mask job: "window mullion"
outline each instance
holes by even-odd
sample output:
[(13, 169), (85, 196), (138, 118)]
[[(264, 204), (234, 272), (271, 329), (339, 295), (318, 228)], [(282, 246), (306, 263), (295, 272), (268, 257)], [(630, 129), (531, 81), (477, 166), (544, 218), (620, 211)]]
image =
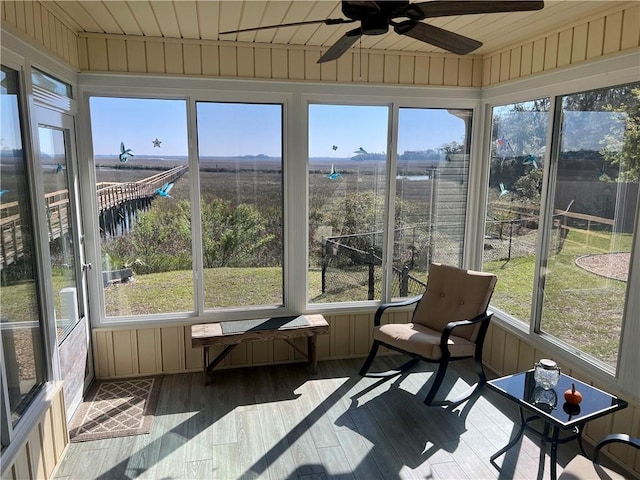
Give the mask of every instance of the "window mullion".
[(640, 296), (632, 293), (640, 291), (640, 200), (639, 198), (635, 221), (635, 236), (632, 249), (632, 256), (630, 264), (626, 295), (627, 300), (621, 332), (621, 339), (618, 366), (619, 385), (623, 392), (633, 398), (637, 398), (637, 391), (640, 380), (640, 349), (638, 349), (637, 341), (640, 336)]
[(193, 268), (194, 284), (194, 306), (197, 317), (203, 314), (204, 306), (203, 252), (201, 210), (200, 180), (198, 154), (197, 131), (197, 122), (196, 101), (190, 96), (187, 101), (187, 131), (190, 179), (191, 201), (191, 223)]
[(385, 219), (383, 227), (384, 249), (382, 275), (383, 282), (382, 284), (381, 299), (384, 303), (390, 301), (392, 293), (393, 277), (393, 263), (395, 213), (396, 195), (397, 149), (399, 111), (397, 104), (392, 104), (389, 109), (388, 132), (387, 142), (388, 146), (387, 151), (387, 174), (385, 204)]
[(561, 111), (562, 101), (560, 97), (551, 97), (549, 103), (555, 107), (549, 109), (548, 118), (547, 139), (545, 149), (544, 168), (539, 222), (540, 228), (536, 249), (536, 267), (535, 271), (530, 324), (530, 333), (539, 332), (544, 298), (545, 277), (543, 273), (546, 268), (553, 225), (553, 210), (560, 143), (561, 115), (557, 114)]
[(289, 312), (297, 312), (306, 311), (308, 307), (308, 244), (307, 246), (309, 201), (308, 194), (308, 114), (308, 100), (300, 95), (293, 95), (285, 104), (283, 123), (283, 155), (284, 189), (283, 194), (284, 243), (284, 265), (285, 271), (284, 298), (285, 306)]
[[(5, 369), (6, 365), (3, 360), (0, 370), (1, 384), (2, 387), (0, 393), (0, 441), (3, 446), (7, 446), (11, 443), (12, 431), (11, 410), (8, 392), (8, 383)], [(0, 340), (0, 358), (4, 359), (3, 342), (1, 337)]]

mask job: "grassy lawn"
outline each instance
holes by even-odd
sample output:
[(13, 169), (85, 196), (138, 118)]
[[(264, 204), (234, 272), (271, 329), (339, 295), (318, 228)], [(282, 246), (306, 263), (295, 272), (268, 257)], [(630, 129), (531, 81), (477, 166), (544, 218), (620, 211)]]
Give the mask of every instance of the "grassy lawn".
[[(627, 283), (602, 277), (579, 268), (574, 262), (582, 255), (605, 253), (611, 251), (631, 251), (631, 235), (619, 235), (613, 240), (611, 235), (571, 231), (560, 253), (551, 256), (547, 268), (541, 329), (612, 365), (616, 362)], [(194, 301), (193, 274), (190, 270), (136, 276), (133, 282), (111, 285), (105, 289), (106, 310), (110, 316), (122, 316), (193, 311)], [(209, 269), (204, 272), (205, 306), (211, 309), (217, 308), (283, 304), (281, 267), (267, 268), (225, 268)], [(492, 300), (492, 304), (528, 324), (530, 315), (535, 267), (535, 256), (530, 256), (484, 263), (484, 270), (496, 273), (499, 280)], [(332, 275), (331, 294), (321, 293), (321, 271), (314, 270), (309, 273), (309, 298), (312, 303), (340, 302), (367, 298), (366, 275)], [(12, 321), (27, 321), (33, 319), (33, 284), (18, 284), (2, 287), (2, 316)], [(54, 277), (54, 284), (61, 288), (65, 279)]]
[[(632, 239), (630, 235), (617, 235), (616, 238), (599, 232), (570, 231), (561, 252), (551, 256), (548, 263), (544, 287), (544, 299), (541, 326), (542, 330), (612, 365), (616, 364), (627, 283), (602, 277), (576, 266), (576, 259), (584, 255), (603, 254), (614, 250), (618, 252), (630, 252)], [(535, 268), (535, 256), (505, 260), (484, 263), (484, 269), (495, 273), (499, 278), (492, 304), (529, 324)]]

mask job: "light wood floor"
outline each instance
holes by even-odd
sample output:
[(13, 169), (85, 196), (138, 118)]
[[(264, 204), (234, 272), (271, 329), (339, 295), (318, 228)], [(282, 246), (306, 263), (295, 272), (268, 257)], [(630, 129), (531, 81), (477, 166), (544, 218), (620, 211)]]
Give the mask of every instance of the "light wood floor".
[[(213, 384), (204, 387), (200, 373), (171, 375), (165, 377), (152, 431), (143, 435), (71, 444), (57, 472), (56, 479), (121, 478), (175, 479), (236, 479), (240, 478), (289, 479), (369, 479), (381, 478), (474, 479), (549, 478), (549, 455), (542, 455), (538, 440), (527, 436), (496, 463), (503, 467), (500, 473), (489, 461), (489, 457), (506, 444), (518, 425), (517, 407), (485, 387), (479, 397), (455, 409), (428, 407), (422, 403), (427, 391), (425, 385), (432, 373), (432, 365), (422, 363), (410, 373), (385, 381), (360, 377), (357, 373), (363, 360), (320, 361), (317, 375), (311, 375), (304, 364), (245, 368), (216, 372)], [(445, 391), (461, 391), (473, 382), (471, 363), (458, 362), (449, 373)], [(577, 452), (576, 441), (559, 446), (558, 472)], [(386, 369), (402, 357), (377, 358), (374, 368)]]

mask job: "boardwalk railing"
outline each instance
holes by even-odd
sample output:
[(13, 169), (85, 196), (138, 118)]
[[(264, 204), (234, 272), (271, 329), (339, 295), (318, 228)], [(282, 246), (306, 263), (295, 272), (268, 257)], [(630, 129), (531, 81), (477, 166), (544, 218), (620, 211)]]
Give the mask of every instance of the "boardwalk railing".
[(0, 230), (1, 268), (18, 261), (23, 255), (23, 245), (22, 230), (20, 227), (20, 218), (21, 220), (19, 201), (14, 201), (2, 205), (0, 213)]
[[(162, 187), (166, 183), (173, 182), (182, 176), (187, 170), (187, 166), (178, 166), (166, 171), (161, 172), (136, 182), (118, 183), (101, 182), (97, 186), (98, 215), (103, 215), (116, 212), (123, 208), (142, 201), (150, 202), (156, 194), (156, 190)], [(0, 208), (0, 270), (20, 260), (24, 254), (24, 244), (22, 236), (20, 206), (18, 201), (4, 203)], [(67, 233), (70, 224), (69, 193), (67, 189), (63, 189), (45, 195), (47, 222), (49, 241), (62, 237)]]
[(170, 183), (181, 177), (186, 172), (187, 166), (179, 166), (168, 170), (164, 171), (136, 182), (116, 183), (100, 182), (97, 187), (98, 213), (102, 213), (107, 210), (118, 207), (127, 202), (129, 202), (151, 198), (155, 195), (157, 189), (161, 188), (166, 183)]

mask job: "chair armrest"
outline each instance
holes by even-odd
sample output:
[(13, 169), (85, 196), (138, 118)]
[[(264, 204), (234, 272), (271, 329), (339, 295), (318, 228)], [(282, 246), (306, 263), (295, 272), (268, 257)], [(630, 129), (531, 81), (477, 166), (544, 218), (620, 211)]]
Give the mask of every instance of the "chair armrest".
[(389, 308), (402, 307), (409, 306), (418, 302), (422, 297), (422, 295), (418, 295), (420, 296), (413, 297), (406, 300), (388, 303), (379, 305), (376, 311), (374, 319), (374, 326), (380, 326), (381, 322), (381, 317), (385, 310)]
[(442, 332), (440, 345), (443, 356), (449, 357), (450, 353), (448, 349), (448, 340), (454, 329), (462, 326), (466, 326), (473, 325), (477, 323), (481, 323), (487, 321), (491, 318), (492, 314), (488, 314), (485, 312), (472, 319), (468, 320), (453, 321), (448, 323), (445, 327)]
[(593, 459), (594, 464), (599, 464), (599, 454), (601, 449), (605, 446), (612, 443), (622, 443), (627, 444), (633, 446), (638, 449), (640, 449), (640, 438), (632, 437), (626, 434), (616, 434), (610, 434), (606, 436), (597, 443), (594, 450)]

